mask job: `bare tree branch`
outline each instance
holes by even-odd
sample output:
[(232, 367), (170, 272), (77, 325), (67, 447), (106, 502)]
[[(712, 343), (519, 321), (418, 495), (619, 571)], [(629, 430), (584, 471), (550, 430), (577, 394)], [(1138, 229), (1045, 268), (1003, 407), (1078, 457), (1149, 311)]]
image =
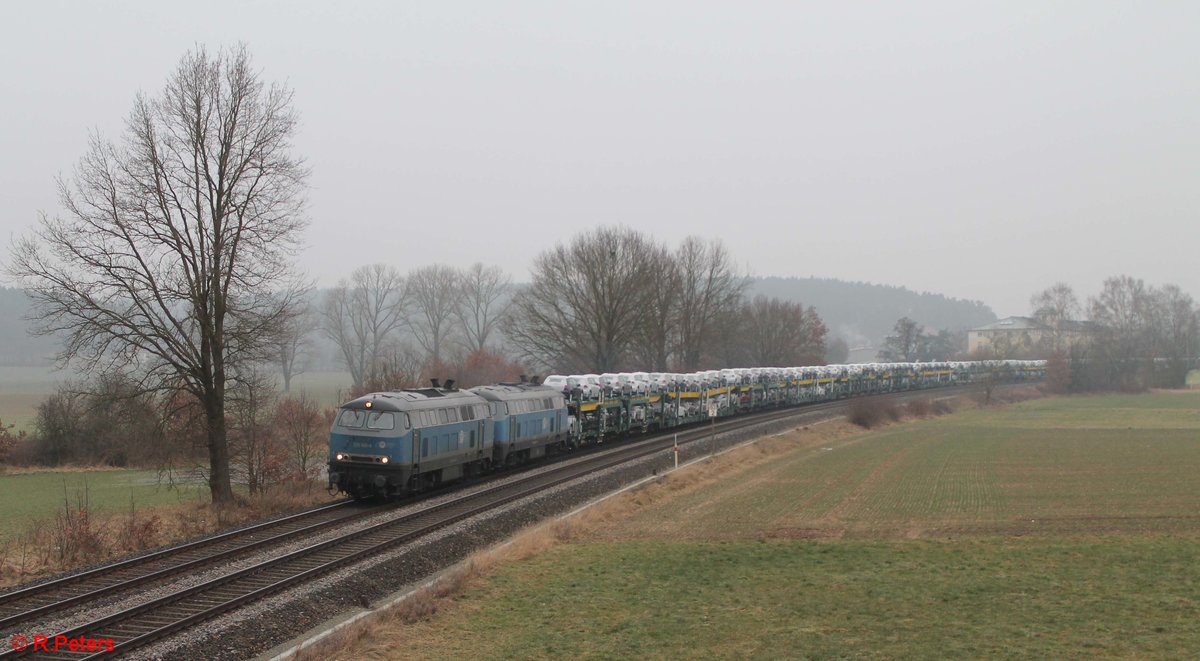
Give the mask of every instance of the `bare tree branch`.
[(432, 265), (412, 271), (408, 276), (412, 315), (409, 324), (419, 345), (424, 349), (434, 367), (439, 366), (443, 359), (443, 348), (447, 346), (456, 329), (452, 323), (456, 314), (460, 280), (458, 272), (451, 267), (443, 265)]
[(737, 273), (732, 257), (723, 244), (715, 240), (706, 244), (701, 238), (693, 236), (685, 239), (675, 253), (679, 283), (678, 306), (678, 340), (682, 369), (689, 371), (698, 369), (705, 351), (713, 340), (717, 319), (739, 309), (750, 279)]
[(653, 241), (630, 229), (605, 227), (576, 237), (569, 245), (560, 245), (539, 255), (535, 260), (532, 284), (516, 296), (509, 322), (506, 326), (508, 336), (531, 360), (560, 369), (607, 371), (617, 368), (628, 352), (649, 299), (659, 265), (654, 262)]
[(407, 298), (406, 281), (393, 266), (374, 264), (355, 269), (348, 281), (344, 280), (327, 293), (322, 312), (322, 330), (337, 345), (355, 386), (360, 386), (370, 379), (380, 356), (394, 333), (404, 323), (404, 309)]
[(500, 325), (511, 304), (511, 279), (498, 267), (475, 263), (460, 274), (458, 304), (455, 309), (455, 315), (463, 331), (465, 348), (470, 353), (485, 351), (491, 338)]

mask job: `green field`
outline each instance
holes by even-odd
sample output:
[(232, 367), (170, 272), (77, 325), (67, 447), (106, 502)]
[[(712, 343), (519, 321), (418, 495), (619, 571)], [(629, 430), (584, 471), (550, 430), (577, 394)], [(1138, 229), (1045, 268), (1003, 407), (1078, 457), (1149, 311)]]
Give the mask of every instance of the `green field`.
[(416, 625), (390, 627), (341, 658), (401, 658), (418, 648), (424, 658), (699, 657), (778, 658), (1195, 658), (1200, 646), (1200, 391), (1138, 396), (1070, 397), (1031, 401), (1003, 409), (973, 410), (796, 450), (641, 509), (578, 540), (521, 562), (501, 566), (494, 576), (468, 591), (450, 611)]
[(1200, 531), (1200, 392), (1183, 391), (1153, 395), (1055, 398), (1031, 401), (1000, 410), (976, 410), (867, 434), (840, 445), (794, 453), (762, 469), (750, 479), (715, 486), (699, 501), (679, 499), (664, 511), (635, 515), (617, 535), (733, 538), (759, 534), (770, 536), (904, 537), (999, 533), (1015, 534), (1105, 531)]
[(8, 475), (0, 475), (0, 503), (3, 509), (5, 526), (0, 531), (0, 540), (17, 536), (23, 533), (35, 522), (44, 522), (62, 511), (67, 500), (74, 509), (84, 497), (92, 512), (115, 512), (128, 511), (132, 503), (138, 509), (159, 505), (169, 505), (200, 499), (207, 501), (207, 488), (201, 484), (186, 484), (172, 490), (160, 483), (158, 471), (136, 470), (101, 470), (97, 471), (48, 472)]

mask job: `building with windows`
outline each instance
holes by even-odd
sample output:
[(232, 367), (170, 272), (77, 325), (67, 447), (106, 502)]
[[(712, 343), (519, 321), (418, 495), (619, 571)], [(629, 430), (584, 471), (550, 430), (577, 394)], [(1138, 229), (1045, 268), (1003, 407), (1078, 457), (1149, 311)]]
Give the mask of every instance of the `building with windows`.
[(1057, 348), (1067, 350), (1088, 340), (1092, 329), (1092, 322), (1070, 320), (1064, 321), (1058, 329), (1041, 323), (1030, 317), (1012, 316), (968, 331), (968, 352), (974, 354), (992, 351), (999, 357), (1023, 357), (1044, 356)]

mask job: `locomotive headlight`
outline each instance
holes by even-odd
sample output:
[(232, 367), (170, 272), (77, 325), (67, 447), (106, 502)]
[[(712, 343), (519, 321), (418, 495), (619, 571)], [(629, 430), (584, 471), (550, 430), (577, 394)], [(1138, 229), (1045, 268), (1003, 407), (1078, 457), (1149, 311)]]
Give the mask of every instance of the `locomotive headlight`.
[(381, 463), (385, 464), (388, 463), (389, 459), (389, 458), (385, 456), (381, 458)]
[(337, 461), (341, 461), (345, 459), (345, 455), (342, 453), (336, 453), (335, 458)]

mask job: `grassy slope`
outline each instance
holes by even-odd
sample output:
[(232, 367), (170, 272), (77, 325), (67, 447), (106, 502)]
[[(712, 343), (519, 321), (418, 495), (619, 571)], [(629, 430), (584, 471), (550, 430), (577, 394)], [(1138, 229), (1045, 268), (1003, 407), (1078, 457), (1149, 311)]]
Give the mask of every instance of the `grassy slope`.
[(1052, 658), (1089, 655), (1150, 655), (1182, 659), (1200, 643), (1200, 554), (1194, 540), (1136, 539), (1115, 546), (1096, 541), (988, 540), (952, 541), (657, 541), (613, 542), (559, 547), (518, 566), (505, 568), (483, 587), (467, 595), (464, 607), (449, 616), (412, 626), (366, 658), (407, 658), (411, 650), (421, 650), (422, 658), (466, 658), (595, 657), (620, 658), (756, 657), (993, 658), (1001, 657)]
[(1200, 392), (1127, 397), (1061, 398), (1029, 402), (1008, 409), (971, 411), (789, 453), (731, 479), (686, 491), (602, 529), (589, 538), (500, 569), (495, 576), (470, 591), (451, 614), (385, 632), (377, 642), (352, 651), (355, 658), (404, 658), (415, 648), (426, 658), (475, 657), (777, 657), (960, 658), (1131, 656), (1181, 659), (1200, 649), (1200, 532), (1195, 514), (1200, 498)]

